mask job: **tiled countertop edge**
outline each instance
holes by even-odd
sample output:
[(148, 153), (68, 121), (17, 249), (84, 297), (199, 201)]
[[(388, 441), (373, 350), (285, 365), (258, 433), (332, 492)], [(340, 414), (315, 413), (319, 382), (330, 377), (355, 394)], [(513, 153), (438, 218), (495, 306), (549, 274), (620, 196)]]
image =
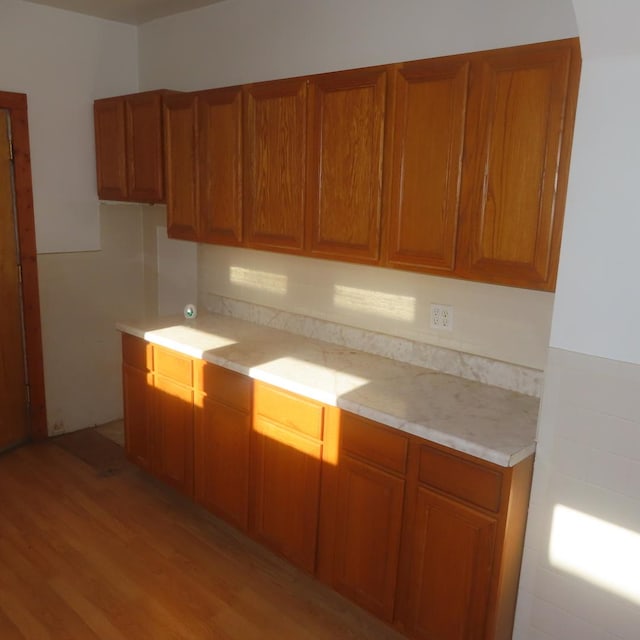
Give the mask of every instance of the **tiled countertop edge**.
[(332, 322), (208, 293), (205, 306), (209, 312), (237, 318), (261, 325), (347, 347), (425, 368), (433, 369), (444, 373), (540, 398), (543, 384), (543, 371), (427, 344)]

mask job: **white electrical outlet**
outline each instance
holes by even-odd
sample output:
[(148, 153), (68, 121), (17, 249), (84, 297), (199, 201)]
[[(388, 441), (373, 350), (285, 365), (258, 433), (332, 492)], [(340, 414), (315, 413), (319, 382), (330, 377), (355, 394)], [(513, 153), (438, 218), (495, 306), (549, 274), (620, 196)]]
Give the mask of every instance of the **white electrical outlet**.
[(453, 306), (449, 305), (438, 304), (432, 303), (430, 306), (430, 326), (432, 329), (441, 330), (452, 331), (453, 327)]

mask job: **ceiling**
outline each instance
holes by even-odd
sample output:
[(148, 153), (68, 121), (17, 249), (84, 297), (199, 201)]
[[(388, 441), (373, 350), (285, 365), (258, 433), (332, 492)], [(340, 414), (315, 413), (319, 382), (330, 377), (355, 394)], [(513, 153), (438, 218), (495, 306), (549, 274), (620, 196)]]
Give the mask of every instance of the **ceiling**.
[(224, 0), (25, 0), (33, 3), (40, 4), (125, 23), (136, 25), (158, 18), (176, 14), (223, 1)]

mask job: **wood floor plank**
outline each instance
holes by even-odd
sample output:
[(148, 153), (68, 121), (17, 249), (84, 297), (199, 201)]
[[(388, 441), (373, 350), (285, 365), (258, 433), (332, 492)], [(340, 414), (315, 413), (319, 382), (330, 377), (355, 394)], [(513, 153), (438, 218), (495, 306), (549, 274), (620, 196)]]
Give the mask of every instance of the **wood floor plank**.
[(108, 475), (51, 441), (26, 446), (0, 456), (0, 640), (234, 640), (294, 639), (299, 640), (398, 640), (403, 637), (318, 582), (136, 468), (123, 464)]

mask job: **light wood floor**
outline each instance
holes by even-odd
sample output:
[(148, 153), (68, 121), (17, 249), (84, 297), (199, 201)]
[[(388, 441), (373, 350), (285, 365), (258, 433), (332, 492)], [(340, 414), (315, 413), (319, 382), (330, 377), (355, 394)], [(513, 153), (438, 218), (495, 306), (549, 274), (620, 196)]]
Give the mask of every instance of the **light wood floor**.
[(0, 456), (0, 636), (1, 640), (124, 639), (143, 640), (202, 639), (231, 640), (276, 639), (398, 639), (402, 637), (350, 603), (131, 466), (112, 474), (101, 473), (51, 441), (42, 444), (25, 446)]

